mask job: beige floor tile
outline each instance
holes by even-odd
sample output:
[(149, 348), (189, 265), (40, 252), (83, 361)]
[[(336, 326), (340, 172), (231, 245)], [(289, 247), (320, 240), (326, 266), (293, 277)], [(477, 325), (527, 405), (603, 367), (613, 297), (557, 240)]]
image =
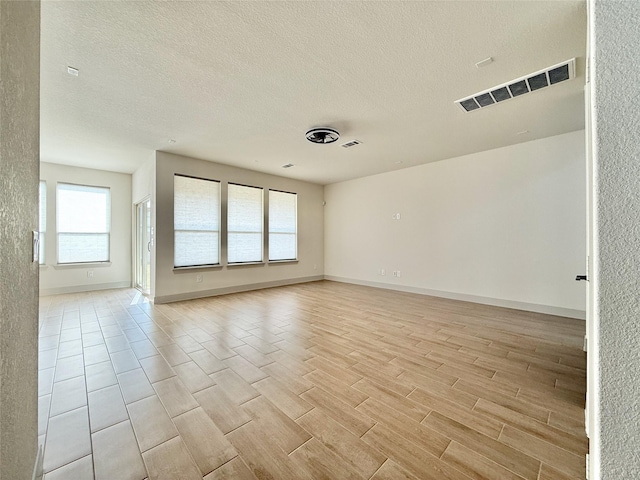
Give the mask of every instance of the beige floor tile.
[(38, 397), (38, 435), (43, 435), (46, 433), (49, 417), (50, 406), (51, 400), (51, 394)]
[(149, 472), (150, 478), (156, 480), (202, 480), (202, 476), (199, 471), (182, 440), (178, 437), (170, 440), (154, 448), (143, 453), (143, 458)]
[(204, 480), (257, 480), (257, 478), (242, 460), (241, 458), (238, 457), (228, 462), (204, 477)]
[(182, 348), (185, 353), (189, 354), (196, 351), (204, 349), (204, 347), (190, 336), (186, 334), (175, 338), (175, 342)]
[(152, 357), (143, 358), (140, 362), (150, 382), (152, 383), (172, 377), (176, 375), (175, 371), (173, 369), (160, 354)]
[(217, 358), (212, 354), (206, 350), (199, 350), (189, 354), (190, 358), (208, 375), (228, 368), (227, 365)]
[(92, 365), (86, 367), (86, 377), (87, 391), (89, 392), (101, 389), (113, 385), (117, 384), (117, 378), (111, 362), (104, 362)]
[(226, 359), (224, 362), (241, 377), (248, 383), (250, 384), (260, 380), (266, 378), (268, 375), (260, 369), (239, 355)]
[(50, 335), (52, 336), (40, 337), (38, 343), (38, 347), (39, 351), (42, 351), (59, 348), (58, 347), (60, 340), (60, 335)]
[(251, 418), (247, 413), (232, 400), (230, 399), (221, 386), (217, 385), (212, 387), (202, 390), (194, 394), (194, 396), (198, 402), (218, 427), (225, 434), (249, 422)]
[(198, 407), (198, 403), (189, 392), (178, 377), (173, 377), (157, 382), (152, 385), (168, 413), (171, 418)]
[(197, 408), (174, 418), (174, 422), (184, 442), (199, 468), (202, 475), (205, 475), (237, 456), (237, 452), (224, 435), (202, 408)]
[(59, 382), (55, 382), (53, 388), (50, 416), (54, 416), (69, 411), (76, 409), (87, 404), (85, 381), (84, 375)]
[(139, 360), (149, 357), (154, 356), (159, 354), (158, 350), (155, 347), (146, 337), (143, 340), (135, 341), (130, 344), (131, 348), (138, 359)]
[(382, 466), (371, 478), (371, 480), (418, 480), (418, 478), (408, 472), (400, 467), (394, 462), (392, 460), (388, 459)]
[(111, 354), (111, 360), (113, 364), (116, 375), (117, 374), (123, 373), (140, 367), (140, 364), (137, 359), (132, 350), (128, 349), (112, 353)]
[(127, 350), (131, 348), (127, 339), (124, 335), (119, 335), (105, 339), (106, 346), (110, 354), (117, 352)]
[(100, 345), (91, 346), (84, 349), (84, 356), (85, 366), (91, 365), (111, 360), (107, 349), (104, 344), (98, 344)]
[(39, 370), (38, 375), (38, 396), (45, 395), (53, 393), (52, 392), (55, 373), (55, 368), (48, 368), (50, 369)]
[(110, 426), (128, 419), (128, 414), (118, 385), (114, 385), (89, 393), (88, 395), (89, 411), (91, 431), (93, 433)]
[(292, 419), (296, 419), (311, 410), (314, 407), (287, 389), (275, 379), (268, 377), (253, 384), (253, 387), (275, 405), (279, 409)]
[(94, 480), (94, 474), (92, 456), (88, 455), (71, 463), (50, 472), (45, 475), (44, 480)]
[(141, 451), (144, 452), (178, 435), (178, 433), (174, 425), (158, 397), (155, 395), (127, 405), (129, 414)]
[(210, 376), (223, 390), (227, 395), (233, 401), (238, 405), (257, 397), (261, 394), (260, 393), (233, 371), (230, 368), (210, 375)]
[(277, 445), (287, 454), (289, 454), (301, 445), (310, 439), (311, 435), (283, 413), (264, 397), (260, 396), (242, 405), (242, 409), (250, 416), (255, 424), (264, 431), (269, 433), (270, 441)]
[(340, 425), (339, 423), (321, 413), (317, 408), (297, 419), (298, 424), (320, 441), (330, 450), (340, 456), (351, 465), (353, 469), (361, 474), (363, 478), (370, 478), (386, 460), (385, 456)]
[(83, 353), (82, 342), (79, 338), (78, 340), (62, 341), (60, 342), (58, 350), (58, 359), (81, 354)]
[(174, 367), (180, 364), (191, 361), (191, 359), (176, 343), (158, 347), (158, 350), (160, 353), (170, 365)]
[(117, 376), (118, 381), (126, 404), (132, 403), (155, 394), (155, 392), (141, 367), (124, 373)]
[(53, 349), (44, 351), (38, 353), (38, 369), (42, 370), (54, 368), (56, 364), (58, 349)]
[(46, 438), (44, 462), (43, 467), (45, 473), (51, 471), (76, 460), (91, 454), (91, 447), (88, 412), (87, 406), (50, 418)]
[(134, 432), (129, 421), (125, 421), (94, 433), (92, 437), (96, 480), (142, 480), (146, 478), (147, 474), (138, 446)]
[(55, 372), (55, 377), (54, 381), (57, 382), (80, 376), (84, 374), (84, 365), (83, 354), (58, 359)]
[(194, 361), (188, 361), (190, 362), (183, 363), (174, 367), (174, 369), (180, 379), (184, 384), (190, 393), (194, 393), (214, 385), (215, 383)]
[(83, 333), (82, 337), (83, 347), (85, 348), (97, 345), (104, 344), (104, 339), (102, 335), (98, 330), (93, 332)]

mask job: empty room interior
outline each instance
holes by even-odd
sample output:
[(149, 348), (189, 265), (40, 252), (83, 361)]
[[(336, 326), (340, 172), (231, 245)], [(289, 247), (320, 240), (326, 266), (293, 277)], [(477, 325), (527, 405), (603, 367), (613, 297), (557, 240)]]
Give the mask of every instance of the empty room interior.
[(637, 376), (639, 371), (637, 320), (638, 217), (637, 162), (637, 52), (630, 46), (640, 13), (635, 2), (557, 1), (284, 2), (2, 2), (3, 168), (2, 307), (1, 478), (9, 480), (430, 479), (546, 480), (638, 478)]

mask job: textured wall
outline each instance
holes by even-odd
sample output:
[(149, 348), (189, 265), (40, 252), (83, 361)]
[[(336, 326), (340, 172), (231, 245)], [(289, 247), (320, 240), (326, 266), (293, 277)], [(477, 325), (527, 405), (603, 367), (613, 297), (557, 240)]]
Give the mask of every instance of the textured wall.
[(4, 480), (25, 480), (31, 478), (37, 449), (37, 354), (38, 320), (38, 264), (31, 262), (31, 230), (38, 230), (39, 123), (39, 82), (40, 2), (9, 2), (1, 1), (0, 7), (0, 78), (2, 87), (0, 110), (0, 385), (0, 477)]
[[(131, 201), (132, 183), (132, 176), (127, 174), (47, 163), (42, 161), (39, 178), (47, 183), (47, 227), (45, 237), (45, 266), (40, 272), (40, 296), (113, 288), (131, 287), (132, 249), (132, 205)], [(111, 196), (110, 257), (110, 264), (99, 264), (64, 266), (57, 265), (56, 223), (56, 187), (58, 182), (96, 186), (109, 187)], [(93, 272), (93, 276), (89, 278), (87, 272)]]
[(600, 403), (601, 479), (640, 479), (640, 113), (640, 99), (638, 82), (640, 77), (640, 4), (637, 0), (629, 1), (595, 0), (595, 83), (596, 171), (597, 177), (596, 224), (599, 249), (597, 256), (598, 281), (596, 310), (600, 326)]
[[(156, 213), (152, 217), (152, 224), (155, 228), (155, 245), (152, 249), (152, 263), (155, 259), (155, 274), (153, 294), (156, 304), (183, 299), (299, 282), (322, 279), (324, 260), (323, 230), (324, 226), (323, 186), (292, 179), (159, 151), (156, 154), (156, 180), (152, 206)], [(298, 261), (255, 265), (224, 266), (219, 268), (174, 270), (174, 236), (173, 225), (174, 201), (173, 190), (175, 173), (221, 181), (222, 195), (221, 258), (224, 262), (226, 253), (225, 224), (226, 199), (225, 194), (228, 181), (258, 187), (298, 193)], [(202, 282), (196, 282), (197, 275), (202, 275)]]
[[(585, 195), (584, 131), (570, 133), (331, 185), (325, 186), (325, 276), (384, 287), (570, 316), (583, 316), (585, 307), (585, 286), (573, 280), (585, 268)], [(400, 221), (391, 218), (394, 213), (401, 213)], [(398, 270), (402, 273), (400, 279), (391, 274)]]

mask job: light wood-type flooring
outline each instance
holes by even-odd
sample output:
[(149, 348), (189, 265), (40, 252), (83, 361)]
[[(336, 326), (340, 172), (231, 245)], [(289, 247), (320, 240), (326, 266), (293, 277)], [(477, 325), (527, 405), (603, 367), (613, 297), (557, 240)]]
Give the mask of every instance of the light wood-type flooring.
[(584, 479), (587, 441), (584, 431), (585, 355), (581, 348), (585, 321), (325, 281), (155, 306), (132, 288), (41, 298), (39, 397), (39, 436), (45, 447), (44, 462), (45, 480), (241, 479), (508, 479), (549, 480)]

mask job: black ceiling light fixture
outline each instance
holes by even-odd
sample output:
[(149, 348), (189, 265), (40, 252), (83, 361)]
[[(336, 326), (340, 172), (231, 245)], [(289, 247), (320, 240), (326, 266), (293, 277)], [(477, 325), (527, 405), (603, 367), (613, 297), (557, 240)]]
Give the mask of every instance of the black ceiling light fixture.
[(338, 131), (330, 128), (323, 127), (321, 128), (314, 128), (305, 133), (306, 138), (311, 142), (319, 144), (327, 144), (332, 143), (338, 140), (340, 135)]

